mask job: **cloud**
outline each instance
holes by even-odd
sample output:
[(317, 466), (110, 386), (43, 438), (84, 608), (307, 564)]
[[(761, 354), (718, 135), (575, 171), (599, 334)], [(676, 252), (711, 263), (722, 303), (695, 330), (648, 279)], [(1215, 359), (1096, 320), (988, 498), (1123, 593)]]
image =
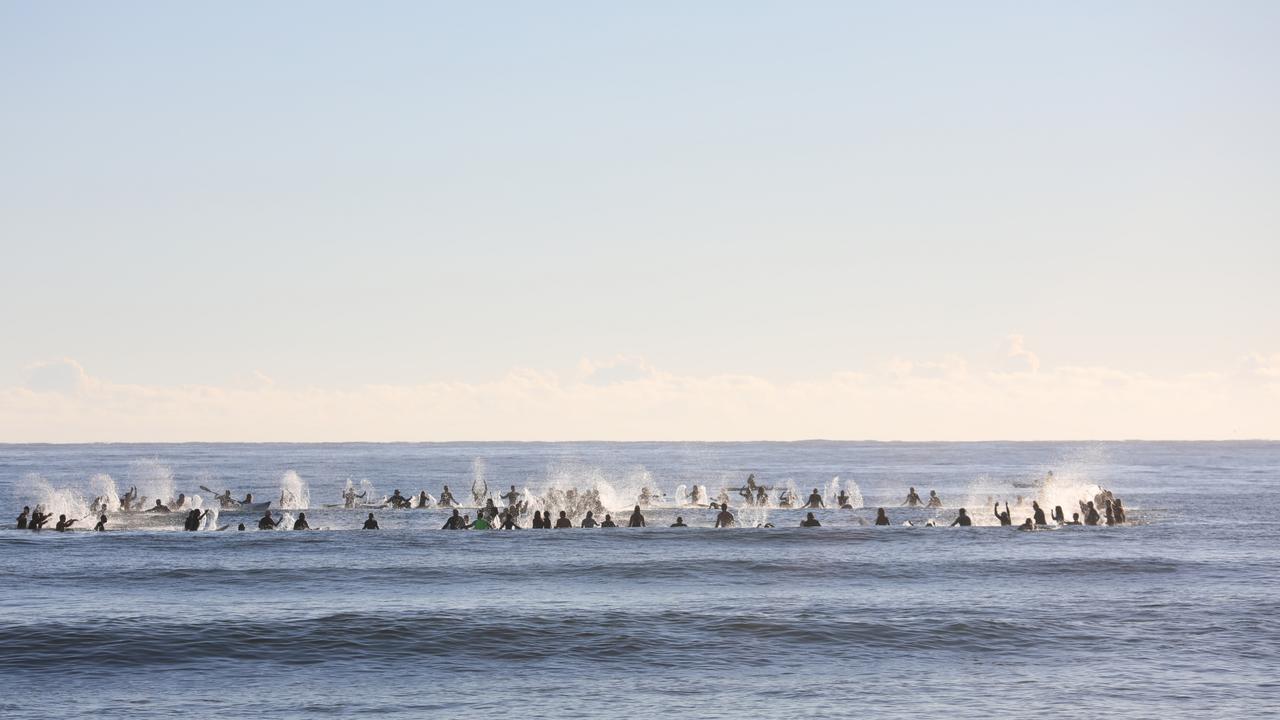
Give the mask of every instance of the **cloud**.
[(568, 375), (521, 367), (484, 382), (439, 381), (408, 385), (367, 385), (350, 388), (295, 387), (254, 375), (255, 382), (209, 385), (154, 386), (122, 384), (90, 376), (75, 360), (63, 359), (32, 365), (27, 384), (0, 389), (0, 439), (7, 441), (186, 441), (456, 440), (471, 439), (550, 440), (584, 439), (785, 440), (813, 438), (903, 440), (1055, 439), (1216, 439), (1276, 437), (1280, 428), (1280, 355), (1252, 355), (1232, 369), (1173, 376), (1159, 376), (1088, 366), (1041, 367), (1021, 344), (1011, 343), (1011, 356), (1025, 357), (1032, 372), (977, 368), (955, 354), (934, 359), (898, 359), (879, 369), (782, 382), (743, 374), (682, 375), (663, 372), (636, 355), (584, 361)]
[(1008, 358), (1024, 358), (1032, 374), (1038, 372), (1040, 368), (1040, 359), (1036, 354), (1026, 349), (1024, 336), (1020, 334), (1013, 334), (1008, 336), (1009, 343)]

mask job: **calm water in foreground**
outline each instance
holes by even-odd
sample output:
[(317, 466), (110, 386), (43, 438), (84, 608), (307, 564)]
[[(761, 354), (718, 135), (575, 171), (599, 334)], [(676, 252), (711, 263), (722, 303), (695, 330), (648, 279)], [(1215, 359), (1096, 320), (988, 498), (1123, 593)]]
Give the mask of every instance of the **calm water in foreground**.
[[(108, 533), (0, 532), (0, 718), (30, 718), (89, 713), (102, 717), (438, 717), (681, 714), (700, 717), (915, 716), (929, 712), (966, 717), (1060, 712), (1109, 717), (1260, 717), (1280, 709), (1280, 527), (1280, 443), (900, 444), (814, 442), (717, 444), (144, 445), (0, 446), (0, 489), (9, 529), (23, 503), (76, 513), (112, 485), (149, 495), (201, 493), (199, 485), (278, 500), (283, 486), (298, 494), (316, 532), (235, 532), (258, 514), (223, 512), (215, 523), (227, 531), (179, 532), (180, 516), (113, 516)], [(673, 496), (678, 486), (736, 487), (750, 471), (765, 485), (828, 493), (837, 485), (863, 501), (860, 510), (818, 510), (824, 528), (798, 529), (801, 511), (736, 509), (745, 524), (773, 523), (776, 528), (712, 530), (713, 511), (666, 505), (647, 510), (650, 529), (441, 532), (445, 510), (377, 510), (381, 532), (355, 531), (368, 511), (333, 508), (348, 481), (374, 496), (450, 486), (461, 500), (482, 477), (494, 495), (513, 484), (538, 496), (553, 488), (597, 488), (610, 510), (623, 509), (645, 485)], [(931, 517), (950, 522), (961, 503), (982, 523), (994, 522), (986, 499), (1040, 498), (1065, 506), (1097, 485), (1111, 489), (1128, 507), (1130, 526), (1020, 532), (1001, 527), (924, 528)], [(898, 509), (909, 485), (939, 492), (943, 511)], [(894, 527), (870, 527), (876, 506), (887, 506)], [(678, 513), (694, 528), (667, 529)]]

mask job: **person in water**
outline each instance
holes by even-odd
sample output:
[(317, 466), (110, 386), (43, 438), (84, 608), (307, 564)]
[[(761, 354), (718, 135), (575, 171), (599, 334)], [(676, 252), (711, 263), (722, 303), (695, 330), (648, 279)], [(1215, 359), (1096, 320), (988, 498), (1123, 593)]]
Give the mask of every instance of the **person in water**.
[(566, 511), (560, 511), (559, 517), (555, 522), (555, 529), (567, 529), (572, 528), (572, 522), (568, 519)]
[(367, 491), (356, 494), (353, 486), (349, 486), (343, 491), (342, 496), (344, 503), (344, 507), (348, 509), (352, 509), (356, 507), (357, 503), (357, 499), (362, 499), (366, 497)]
[(1120, 498), (1114, 498), (1113, 503), (1114, 524), (1124, 524), (1126, 520), (1125, 512)]
[(107, 515), (103, 514), (99, 516), (97, 524), (93, 527), (95, 532), (101, 532), (105, 531), (105, 527), (108, 520)]
[(606, 514), (604, 520), (601, 524), (601, 528), (613, 528), (617, 527), (615, 523), (612, 519), (610, 514)]
[(283, 516), (277, 520), (273, 519), (270, 510), (266, 510), (263, 517), (258, 521), (258, 530), (275, 530), (282, 521), (283, 523)]
[(410, 508), (412, 504), (410, 500), (402, 495), (400, 489), (395, 489), (392, 496), (388, 498), (388, 502), (393, 508), (400, 509)]
[(446, 521), (441, 529), (444, 530), (459, 530), (467, 528), (464, 518), (460, 515), (459, 510), (454, 509), (450, 517)]
[(628, 526), (633, 528), (646, 527), (646, 522), (639, 505), (636, 505), (633, 512), (630, 516)]
[(423, 509), (428, 508), (430, 503), (430, 499), (428, 495), (425, 490), (421, 490), (418, 499), (418, 503), (416, 507), (419, 509)]
[(909, 487), (909, 491), (904, 502), (902, 504), (903, 506), (914, 507), (920, 506), (922, 502), (914, 487)]
[(1054, 521), (1059, 524), (1065, 524), (1065, 517), (1063, 509), (1060, 505), (1056, 505), (1052, 511), (1051, 516)]
[(971, 518), (968, 516), (965, 508), (959, 508), (957, 517), (951, 525), (953, 527), (958, 525), (964, 527), (968, 527), (972, 525)]
[(379, 525), (372, 512), (370, 512), (362, 527), (363, 530), (380, 530)]
[(722, 504), (719, 512), (717, 515), (714, 527), (717, 528), (729, 528), (734, 526), (735, 522), (734, 516), (728, 511), (727, 504)]
[(64, 532), (69, 531), (74, 524), (79, 520), (75, 519), (68, 519), (64, 513), (63, 515), (59, 515), (59, 519), (55, 526), (55, 531), (60, 532)]
[(695, 505), (700, 505), (705, 502), (702, 496), (701, 490), (698, 485), (694, 484), (686, 497), (689, 503)]
[(184, 521), (184, 531), (198, 531), (203, 520), (209, 513), (208, 509), (202, 513), (198, 510), (192, 509), (187, 515)]
[(1000, 511), (998, 502), (994, 506), (995, 515), (1001, 526), (1011, 526), (1011, 516), (1007, 500), (1005, 506), (1005, 510), (1002, 514)]
[(594, 518), (592, 511), (588, 510), (584, 518), (580, 524), (580, 528), (595, 528), (598, 526), (598, 522)]
[(486, 514), (483, 511), (478, 514), (477, 518), (474, 522), (467, 525), (467, 529), (486, 530), (492, 529), (492, 525)]
[(20, 514), (17, 519), (17, 529), (23, 530), (28, 529), (28, 524), (31, 511), (29, 506), (24, 506)]
[(500, 519), (500, 528), (503, 530), (508, 530), (523, 529), (517, 523), (517, 514), (513, 511), (509, 510), (501, 514)]
[(1100, 518), (1099, 512), (1095, 507), (1094, 502), (1090, 501), (1087, 503), (1081, 503), (1081, 509), (1084, 515), (1084, 525), (1089, 526), (1094, 526), (1098, 525)]
[(447, 485), (444, 485), (438, 501), (438, 506), (455, 506), (458, 504)]
[(1047, 527), (1048, 524), (1043, 510), (1036, 501), (1032, 501), (1034, 524), (1040, 527)]
[(482, 515), (490, 522), (497, 517), (499, 511), (492, 498), (488, 498), (485, 505), (479, 512), (478, 515)]
[(877, 516), (874, 524), (878, 526), (888, 526), (891, 524), (886, 514), (886, 510), (882, 507), (877, 509)]
[(809, 512), (804, 520), (800, 524), (801, 527), (821, 527), (821, 525), (812, 512)]
[(674, 528), (679, 527), (683, 528), (684, 527), (688, 527), (684, 522), (682, 516), (677, 516), (676, 521), (670, 527)]
[(151, 513), (170, 513), (171, 511), (169, 507), (165, 506), (161, 500), (157, 499), (154, 506), (148, 509), (146, 512)]
[(825, 504), (822, 497), (817, 488), (814, 488), (808, 499), (805, 507), (813, 509), (824, 508)]
[(297, 531), (300, 530), (310, 530), (311, 528), (306, 519), (305, 513), (300, 512), (293, 526), (293, 530)]
[(541, 511), (535, 510), (532, 521), (532, 529), (543, 529), (543, 517)]
[(1072, 520), (1064, 524), (1071, 525), (1082, 525), (1082, 523), (1079, 518), (1080, 518), (1079, 513), (1073, 513)]
[(42, 512), (37, 508), (32, 514), (31, 519), (28, 524), (28, 530), (38, 531), (42, 530), (52, 517), (52, 513), (46, 513)]
[(942, 508), (943, 506), (941, 499), (934, 490), (931, 490), (929, 499), (927, 505), (928, 508)]
[(1023, 524), (1017, 528), (1022, 531), (1034, 531), (1036, 528), (1032, 518), (1026, 518)]
[(789, 509), (794, 507), (798, 498), (793, 490), (789, 488), (782, 490), (779, 496), (779, 508)]

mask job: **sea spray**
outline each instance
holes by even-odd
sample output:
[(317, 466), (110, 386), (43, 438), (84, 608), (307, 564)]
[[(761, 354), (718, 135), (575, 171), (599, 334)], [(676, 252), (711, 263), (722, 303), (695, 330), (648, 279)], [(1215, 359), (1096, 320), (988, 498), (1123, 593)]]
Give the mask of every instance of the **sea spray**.
[(279, 508), (284, 509), (291, 509), (304, 510), (310, 508), (310, 493), (306, 482), (293, 470), (288, 470), (280, 478), (280, 489)]
[(130, 486), (137, 489), (139, 500), (143, 497), (148, 498), (147, 507), (154, 506), (154, 501), (158, 499), (167, 504), (174, 499), (174, 473), (170, 467), (161, 463), (157, 458), (135, 460), (130, 464), (127, 476)]

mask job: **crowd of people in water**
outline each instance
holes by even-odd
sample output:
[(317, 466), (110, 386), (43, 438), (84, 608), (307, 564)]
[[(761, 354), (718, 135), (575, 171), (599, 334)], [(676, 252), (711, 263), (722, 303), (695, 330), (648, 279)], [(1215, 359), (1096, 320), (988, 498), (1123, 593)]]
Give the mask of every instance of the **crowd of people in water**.
[[(661, 497), (646, 486), (637, 496), (634, 509), (621, 524), (607, 511), (596, 488), (583, 492), (554, 488), (535, 500), (514, 487), (498, 496), (505, 504), (499, 508), (485, 486), (472, 488), (472, 499), (478, 506), (473, 519), (446, 484), (437, 499), (424, 490), (414, 496), (404, 496), (399, 489), (376, 502), (368, 503), (368, 491), (358, 492), (350, 485), (341, 492), (342, 504), (329, 507), (370, 510), (362, 525), (363, 530), (381, 529), (373, 509), (403, 510), (436, 508), (451, 510), (441, 530), (523, 530), (522, 520), (534, 504), (530, 529), (649, 527), (643, 510), (659, 502)], [(775, 502), (770, 497), (771, 487), (757, 483), (752, 474), (741, 488), (723, 488), (716, 498), (708, 498), (704, 487), (696, 485), (678, 499), (688, 507), (715, 510), (714, 528), (747, 526), (730, 509), (730, 491), (736, 491), (744, 507), (771, 507), (809, 510), (799, 524), (802, 528), (822, 527), (813, 510), (829, 509), (823, 494), (815, 487), (802, 503), (793, 488), (780, 489)], [(110, 513), (184, 513), (183, 528), (187, 531), (200, 531), (213, 511), (199, 508), (201, 503), (181, 493), (169, 504), (157, 498), (152, 505), (133, 487), (115, 502), (100, 496), (91, 503), (91, 515), (79, 519), (60, 514), (51, 529), (64, 533), (96, 515), (95, 531), (106, 531)], [(1069, 521), (1062, 505), (1055, 505), (1048, 517), (1038, 501), (1030, 501), (1029, 514), (1017, 528), (1028, 531), (1058, 526), (1113, 526), (1127, 523), (1123, 502), (1105, 489), (1089, 500), (1079, 500), (1079, 512), (1073, 511)], [(228, 489), (219, 494), (201, 485), (203, 491), (209, 492), (224, 510), (263, 511), (256, 524), (257, 530), (312, 530), (305, 512), (299, 512), (296, 519), (271, 511), (271, 501), (256, 502), (250, 492), (238, 501)], [(15, 523), (18, 530), (40, 531), (48, 527), (53, 515), (37, 504), (35, 509), (25, 505)], [(944, 502), (933, 489), (925, 499), (911, 486), (899, 507), (941, 510)], [(1013, 511), (1006, 500), (1002, 511), (1000, 503), (988, 497), (995, 520), (1003, 527), (1014, 526)], [(960, 507), (949, 525), (966, 527), (974, 524), (968, 508)], [(845, 489), (835, 494), (835, 509), (855, 510)], [(874, 526), (893, 525), (885, 508), (877, 507)], [(690, 527), (679, 514), (670, 528)], [(922, 522), (931, 528), (941, 523), (936, 517)], [(774, 524), (762, 521), (749, 526), (774, 528)], [(245, 523), (237, 523), (237, 531), (247, 530)], [(287, 506), (290, 498), (282, 495), (281, 504)], [(1024, 508), (1023, 498), (1018, 498), (1018, 508)], [(227, 530), (230, 524), (214, 529)]]

